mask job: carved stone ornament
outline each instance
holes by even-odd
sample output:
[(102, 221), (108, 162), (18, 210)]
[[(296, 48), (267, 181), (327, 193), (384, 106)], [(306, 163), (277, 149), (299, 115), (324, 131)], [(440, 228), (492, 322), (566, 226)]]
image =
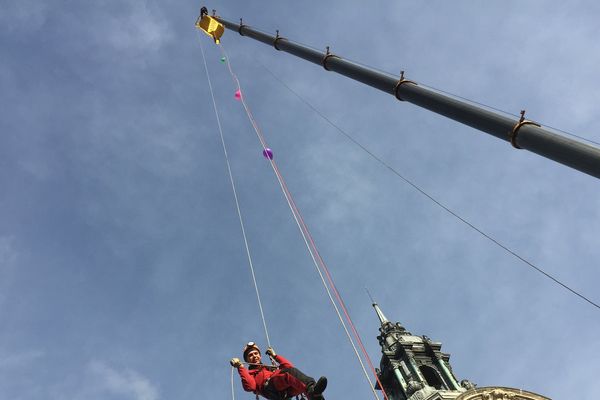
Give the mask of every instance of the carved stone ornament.
[(464, 380), (460, 381), (460, 386), (464, 388), (465, 389), (470, 390), (475, 389), (477, 385), (473, 383), (466, 379), (462, 379)]
[(412, 380), (408, 382), (407, 387), (407, 391), (409, 395), (410, 395), (418, 391), (424, 387), (423, 383), (413, 380)]
[(456, 400), (551, 400), (550, 398), (537, 394), (519, 389), (500, 387), (484, 387), (475, 389), (469, 390), (456, 398)]

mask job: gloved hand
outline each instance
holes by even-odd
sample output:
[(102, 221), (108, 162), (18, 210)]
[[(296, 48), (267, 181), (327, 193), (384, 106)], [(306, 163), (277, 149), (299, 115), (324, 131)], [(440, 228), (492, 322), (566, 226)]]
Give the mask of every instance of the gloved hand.
[(230, 363), (233, 367), (238, 368), (244, 365), (242, 363), (239, 358), (232, 358), (230, 361)]
[(273, 348), (272, 347), (268, 347), (265, 352), (268, 355), (275, 358), (276, 354)]

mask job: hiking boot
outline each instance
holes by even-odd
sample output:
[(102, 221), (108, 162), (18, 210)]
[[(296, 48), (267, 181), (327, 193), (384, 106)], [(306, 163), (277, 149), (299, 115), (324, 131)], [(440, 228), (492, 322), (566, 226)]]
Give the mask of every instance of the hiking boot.
[(310, 395), (314, 398), (321, 395), (322, 392), (326, 389), (327, 385), (327, 378), (323, 376), (318, 379), (318, 381), (311, 387), (311, 391)]

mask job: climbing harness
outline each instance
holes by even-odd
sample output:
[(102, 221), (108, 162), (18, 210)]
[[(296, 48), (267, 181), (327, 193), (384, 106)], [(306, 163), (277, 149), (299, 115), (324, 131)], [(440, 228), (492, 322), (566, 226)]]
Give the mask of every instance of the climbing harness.
[(279, 368), (279, 366), (275, 365), (267, 365), (258, 363), (254, 363), (244, 362), (242, 363), (245, 364), (249, 366), (261, 366), (268, 369), (274, 369), (272, 370)]

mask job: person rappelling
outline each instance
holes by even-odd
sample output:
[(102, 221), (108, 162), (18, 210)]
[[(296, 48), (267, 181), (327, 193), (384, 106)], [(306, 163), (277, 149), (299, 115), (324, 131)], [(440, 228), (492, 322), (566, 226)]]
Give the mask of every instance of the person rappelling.
[(273, 360), (279, 365), (269, 366), (262, 363), (262, 356), (259, 348), (254, 342), (250, 342), (243, 348), (243, 357), (249, 368), (244, 368), (244, 364), (239, 358), (232, 358), (230, 364), (238, 370), (244, 390), (264, 397), (270, 400), (285, 400), (295, 396), (305, 395), (311, 400), (324, 400), (323, 393), (327, 385), (327, 378), (323, 376), (316, 381), (293, 366), (293, 364), (281, 355), (276, 354), (272, 347), (268, 347), (265, 352)]

